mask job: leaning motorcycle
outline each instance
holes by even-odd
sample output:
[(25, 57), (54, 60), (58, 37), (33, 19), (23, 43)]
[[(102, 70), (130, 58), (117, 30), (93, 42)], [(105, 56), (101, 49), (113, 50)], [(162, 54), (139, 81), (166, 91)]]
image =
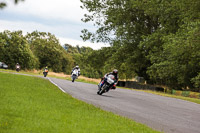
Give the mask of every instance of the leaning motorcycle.
[(78, 70), (76, 69), (72, 72), (71, 79), (72, 77), (72, 81), (73, 83), (78, 76)]
[(113, 75), (107, 75), (109, 76), (105, 76), (104, 80), (100, 83), (98, 87), (98, 91), (97, 94), (102, 95), (104, 93), (108, 92), (110, 88), (112, 88), (114, 86), (115, 80), (115, 76)]

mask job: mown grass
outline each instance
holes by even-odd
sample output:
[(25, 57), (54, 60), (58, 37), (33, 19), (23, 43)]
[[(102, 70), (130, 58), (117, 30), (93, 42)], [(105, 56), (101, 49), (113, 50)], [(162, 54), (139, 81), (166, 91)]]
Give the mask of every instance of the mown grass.
[(133, 133), (145, 133), (158, 132), (144, 125), (135, 122), (131, 120), (100, 109), (73, 98), (69, 95), (61, 91), (47, 80), (35, 77), (33, 77), (3, 73), (0, 72), (0, 132), (3, 133), (89, 133), (87, 132), (96, 133)]

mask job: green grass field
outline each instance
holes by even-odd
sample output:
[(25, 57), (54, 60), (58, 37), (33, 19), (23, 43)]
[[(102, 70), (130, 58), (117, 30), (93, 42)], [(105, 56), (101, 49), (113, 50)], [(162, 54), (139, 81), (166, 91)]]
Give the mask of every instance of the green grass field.
[(0, 132), (3, 133), (89, 133), (131, 133), (151, 133), (158, 132), (144, 125), (135, 122), (131, 120), (100, 109), (73, 98), (69, 95), (61, 91), (47, 80), (39, 78), (27, 76), (4, 73), (0, 73)]

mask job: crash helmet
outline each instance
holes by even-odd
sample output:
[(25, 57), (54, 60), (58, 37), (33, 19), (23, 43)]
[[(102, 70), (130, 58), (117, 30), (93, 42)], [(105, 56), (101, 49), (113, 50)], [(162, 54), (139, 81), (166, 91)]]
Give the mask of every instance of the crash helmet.
[(48, 69), (47, 65), (45, 68)]
[(19, 63), (15, 63), (18, 65), (19, 65)]
[(113, 71), (113, 74), (117, 74), (118, 72), (117, 68), (116, 70), (115, 68)]
[(75, 68), (79, 69), (77, 68), (79, 68), (78, 64)]

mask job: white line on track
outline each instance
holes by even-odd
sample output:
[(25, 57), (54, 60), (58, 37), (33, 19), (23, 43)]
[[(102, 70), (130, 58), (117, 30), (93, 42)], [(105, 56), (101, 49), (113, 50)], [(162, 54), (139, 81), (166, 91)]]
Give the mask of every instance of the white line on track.
[(55, 83), (49, 78), (47, 79), (56, 86), (63, 92), (65, 93), (65, 91), (59, 86)]

